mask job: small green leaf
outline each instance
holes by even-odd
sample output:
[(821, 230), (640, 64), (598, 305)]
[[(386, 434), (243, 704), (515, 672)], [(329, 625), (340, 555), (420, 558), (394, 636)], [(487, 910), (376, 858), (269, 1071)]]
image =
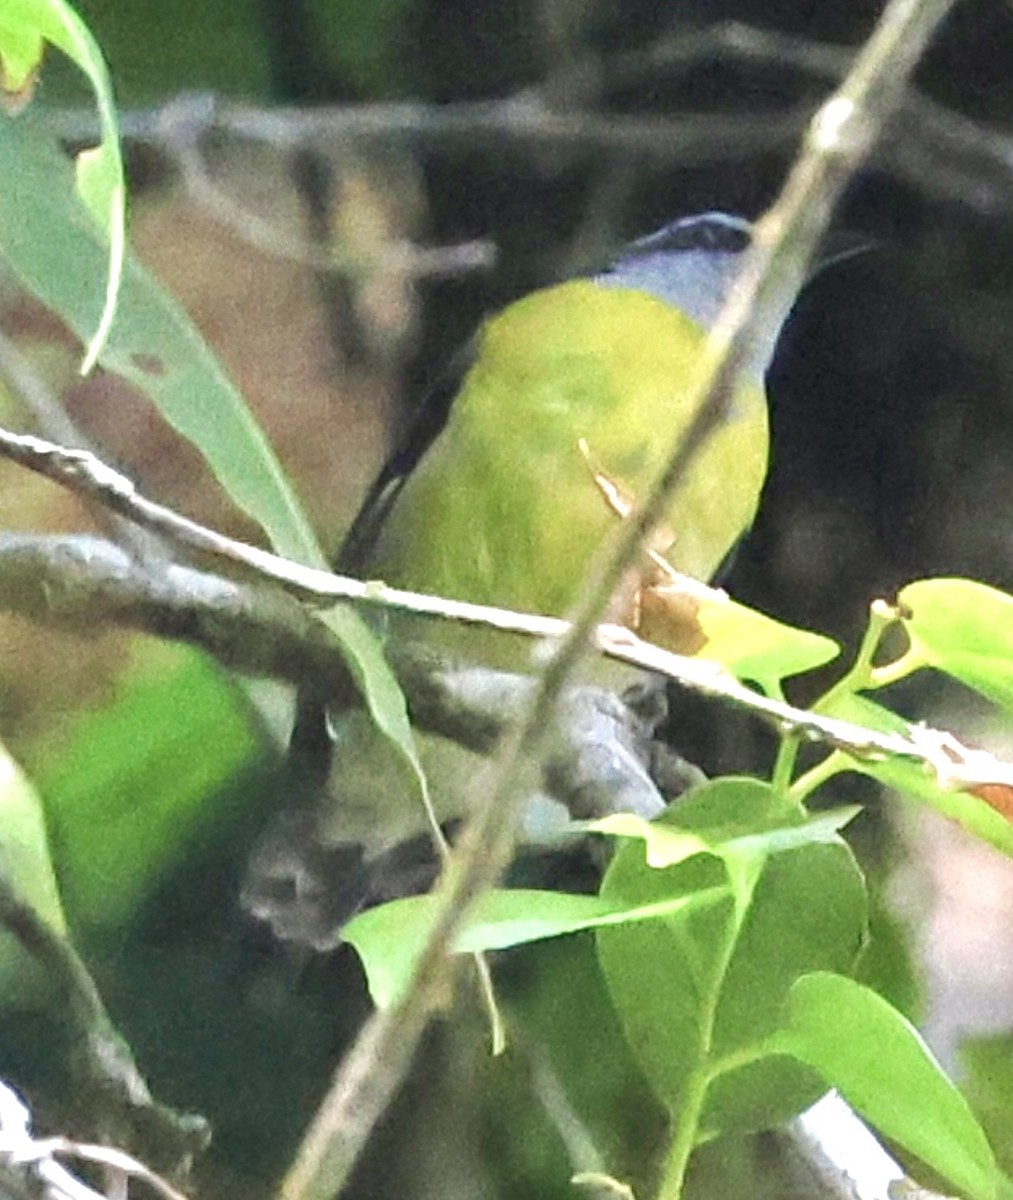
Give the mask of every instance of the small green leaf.
[(992, 1150), (969, 1105), (933, 1057), (914, 1027), (874, 991), (839, 975), (821, 971), (800, 977), (789, 992), (786, 1027), (771, 1039), (771, 1050), (789, 1054), (818, 1071), (872, 1126), (951, 1182), (960, 1192), (977, 1200), (995, 1200), (1000, 1178)]
[(949, 675), (978, 691), (1009, 712), (1013, 712), (1013, 597), (986, 585), (960, 578), (941, 578), (915, 582), (902, 589), (898, 597), (904, 627), (910, 639), (912, 655), (923, 663)]
[[(655, 920), (687, 907), (700, 907), (719, 900), (724, 893), (720, 888), (671, 897), (659, 904), (645, 906), (605, 901), (597, 897), (522, 889), (494, 891), (480, 898), (469, 915), (453, 949), (460, 954), (497, 950), (608, 925)], [(342, 936), (358, 951), (367, 975), (371, 994), (377, 1006), (384, 1009), (397, 1001), (403, 992), (437, 914), (438, 899), (435, 894), (394, 901), (359, 914), (342, 930)]]
[(590, 831), (617, 837), (639, 838), (645, 842), (646, 861), (651, 868), (663, 868), (672, 866), (698, 854), (713, 853), (711, 844), (695, 834), (663, 824), (650, 822), (632, 813), (618, 813), (589, 823), (587, 827)]
[(698, 618), (707, 640), (698, 656), (723, 664), (741, 679), (753, 681), (769, 694), (776, 691), (784, 679), (822, 666), (838, 656), (841, 649), (836, 642), (822, 635), (785, 624), (755, 610), (728, 599), (721, 603), (702, 606)]
[[(673, 866), (697, 854), (708, 853), (727, 859), (761, 857), (807, 843), (835, 841), (839, 831), (859, 813), (860, 805), (822, 812), (804, 821), (787, 826), (725, 839), (711, 840), (667, 823), (651, 822), (631, 813), (619, 813), (589, 823), (585, 826), (591, 831), (620, 837), (639, 838), (645, 842), (646, 861), (650, 867), (658, 869)], [(680, 811), (677, 805), (671, 820), (679, 820)]]
[(0, 872), (20, 902), (27, 905), (58, 933), (66, 934), (66, 924), (49, 850), (44, 815), (38, 795), (4, 746), (0, 742)]
[(647, 588), (641, 599), (640, 634), (647, 640), (678, 653), (688, 654), (721, 664), (741, 679), (753, 681), (770, 694), (777, 692), (785, 678), (816, 668), (834, 659), (841, 648), (828, 637), (782, 623), (758, 611), (737, 603), (722, 591), (704, 588), (690, 592), (681, 584)]
[(7, 22), (5, 13), (0, 12), (0, 85), (6, 93), (19, 93), (28, 87), (41, 62), (43, 51), (43, 40), (37, 29), (17, 22)]

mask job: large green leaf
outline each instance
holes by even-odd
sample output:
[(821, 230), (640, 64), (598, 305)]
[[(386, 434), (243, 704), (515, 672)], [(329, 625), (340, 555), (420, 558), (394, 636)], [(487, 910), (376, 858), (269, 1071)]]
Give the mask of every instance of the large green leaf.
[(785, 1028), (770, 1041), (770, 1050), (790, 1054), (819, 1072), (828, 1085), (836, 1088), (854, 1109), (876, 1129), (950, 1181), (963, 1194), (978, 1200), (995, 1200), (1001, 1180), (989, 1143), (965, 1099), (946, 1075), (911, 1024), (875, 992), (854, 981), (832, 973), (818, 972), (799, 978), (789, 993)]
[(727, 902), (704, 909), (687, 908), (650, 923), (597, 930), (599, 959), (627, 1037), (649, 1080), (677, 1123), (689, 1122), (692, 1140), (697, 1143), (724, 1132), (770, 1127), (808, 1105), (822, 1088), (813, 1073), (764, 1049), (764, 1041), (777, 1026), (787, 993), (798, 976), (819, 967), (850, 970), (865, 934), (866, 907), (863, 881), (848, 848), (833, 832), (846, 815), (807, 822), (801, 814), (788, 825), (783, 798), (759, 781), (730, 779), (711, 782), (692, 796), (686, 812), (677, 804), (660, 823), (699, 834), (722, 828), (727, 836), (713, 851), (658, 869), (648, 866), (643, 849), (635, 842), (618, 850), (601, 890), (603, 899), (635, 905), (661, 904), (667, 896), (718, 884), (723, 876), (732, 884)]

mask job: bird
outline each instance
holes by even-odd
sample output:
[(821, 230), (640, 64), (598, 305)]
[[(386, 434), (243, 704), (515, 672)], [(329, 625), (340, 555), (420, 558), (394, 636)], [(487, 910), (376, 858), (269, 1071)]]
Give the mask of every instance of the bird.
[[(405, 589), (543, 615), (564, 616), (574, 603), (591, 558), (619, 519), (602, 499), (596, 472), (642, 498), (677, 438), (693, 419), (694, 370), (708, 335), (738, 281), (752, 241), (749, 221), (725, 213), (708, 212), (679, 219), (629, 245), (598, 270), (535, 290), (485, 320), (464, 354), (464, 361), (430, 392), (368, 492), (338, 551), (336, 569)], [(361, 710), (330, 723), (323, 705), (305, 696), (298, 708), (290, 752), (294, 771), (328, 798), (289, 818), (256, 854), (243, 902), (285, 938), (330, 946), (343, 920), (361, 906), (396, 894), (428, 876), (417, 849), (426, 819), (401, 762)], [(666, 512), (667, 559), (677, 571), (709, 581), (754, 519), (767, 470), (769, 438), (764, 376), (790, 305), (766, 326), (772, 331), (745, 366), (723, 423), (691, 463)], [(413, 632), (442, 652), (503, 669), (528, 667), (529, 644), (510, 635), (466, 634), (430, 621)], [(458, 746), (429, 737), (422, 754), (440, 819), (453, 819), (461, 783), (477, 766)]]

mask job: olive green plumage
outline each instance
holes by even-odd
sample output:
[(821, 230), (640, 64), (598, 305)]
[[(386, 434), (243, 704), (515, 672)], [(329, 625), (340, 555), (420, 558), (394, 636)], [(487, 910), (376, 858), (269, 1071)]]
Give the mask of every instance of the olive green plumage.
[[(697, 365), (709, 330), (733, 288), (750, 242), (746, 223), (721, 214), (706, 214), (677, 222), (627, 248), (604, 272), (533, 292), (488, 320), (477, 335), (471, 364), (455, 393), (436, 392), (370, 492), (345, 544), (339, 567), (404, 588), (524, 611), (562, 616), (572, 606), (593, 556), (618, 519), (600, 495), (590, 464), (635, 499), (644, 496), (675, 440), (691, 421)], [(317, 813), (311, 838), (340, 856), (344, 911), (391, 888), (389, 851), (426, 828), (424, 810), (399, 757), (359, 710), (338, 720), (326, 800)], [(694, 460), (666, 515), (673, 542), (668, 556), (676, 568), (706, 581), (755, 516), (767, 465), (768, 431), (763, 378), (773, 343), (759, 347), (741, 379), (727, 419)], [(387, 635), (420, 637), (444, 653), (520, 670), (529, 664), (531, 641), (427, 621), (390, 622)], [(478, 760), (439, 738), (419, 739), (440, 818), (458, 815)], [(263, 908), (249, 904), (279, 928), (322, 945), (335, 935), (334, 904), (325, 905), (323, 926), (314, 912), (281, 914), (273, 900)], [(292, 741), (303, 760), (301, 778), (322, 778), (319, 763), (308, 762), (326, 743), (323, 712), (304, 702)], [(292, 867), (295, 908), (318, 886), (309, 867)], [(291, 846), (267, 856), (275, 866), (301, 861)], [(537, 773), (528, 781), (534, 796), (540, 785)], [(378, 887), (377, 869), (388, 876)]]

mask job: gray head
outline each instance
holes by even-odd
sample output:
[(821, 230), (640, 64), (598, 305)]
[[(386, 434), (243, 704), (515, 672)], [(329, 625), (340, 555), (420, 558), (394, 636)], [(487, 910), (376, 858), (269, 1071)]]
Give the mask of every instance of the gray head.
[(631, 288), (644, 291), (682, 310), (706, 329), (713, 325), (740, 272), (744, 254), (751, 245), (750, 225), (746, 220), (726, 214), (711, 212), (680, 219), (626, 246), (603, 272), (594, 276), (594, 281), (604, 287)]
[[(746, 252), (751, 247), (751, 226), (745, 219), (718, 212), (709, 212), (677, 220), (624, 248), (604, 271), (593, 276), (594, 282), (603, 287), (638, 289), (648, 293), (684, 312), (707, 330), (714, 325), (740, 274)], [(751, 370), (762, 376), (772, 355), (784, 313), (772, 325), (772, 332), (756, 349)]]

